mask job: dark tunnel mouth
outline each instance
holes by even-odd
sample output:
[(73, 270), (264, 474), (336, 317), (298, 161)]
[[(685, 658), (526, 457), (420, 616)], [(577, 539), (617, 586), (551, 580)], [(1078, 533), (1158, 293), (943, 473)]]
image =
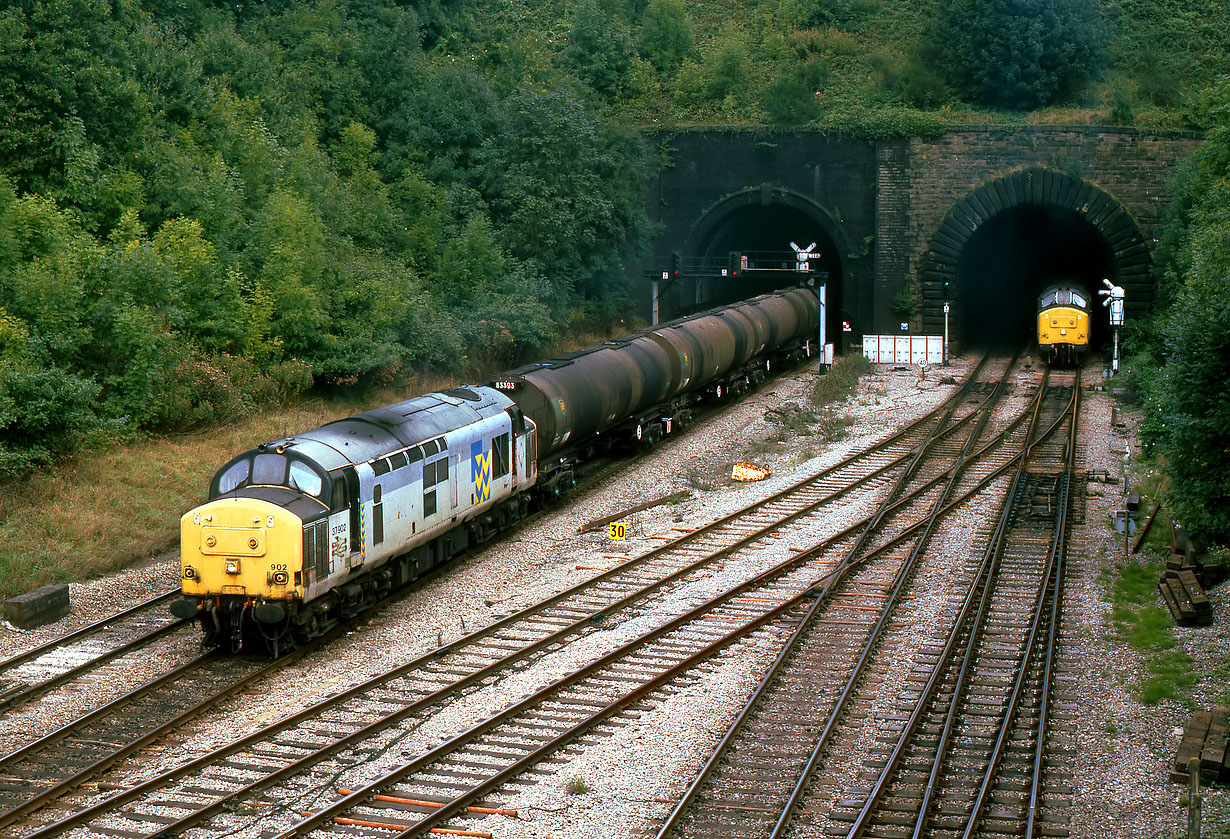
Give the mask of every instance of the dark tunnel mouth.
[(922, 326), (928, 335), (948, 331), (955, 343), (967, 347), (1035, 344), (1037, 293), (1049, 283), (1068, 281), (1085, 289), (1091, 299), (1091, 347), (1095, 350), (1108, 346), (1112, 337), (1102, 295), (1104, 278), (1125, 289), (1128, 320), (1150, 310), (1154, 292), (1151, 248), (1134, 216), (1114, 197), (1089, 181), (1045, 167), (1031, 166), (984, 181), (955, 203), (931, 236), (929, 246), (919, 262)]
[(1054, 206), (1025, 204), (1002, 211), (973, 232), (961, 254), (956, 270), (956, 299), (961, 303), (958, 333), (964, 345), (971, 348), (1012, 349), (1036, 343), (1038, 295), (1053, 284), (1067, 284), (1083, 290), (1097, 311), (1092, 312), (1090, 346), (1097, 349), (1107, 338), (1106, 318), (1098, 294), (1104, 277), (1116, 282), (1114, 253), (1099, 231), (1073, 210)]
[[(815, 243), (813, 250), (820, 258), (809, 260), (809, 268), (826, 273), (826, 342), (840, 343), (842, 320), (842, 294), (843, 272), (840, 247), (813, 213), (785, 203), (756, 203), (737, 207), (726, 212), (709, 228), (698, 243), (695, 255), (708, 260), (727, 260), (731, 252), (746, 253), (780, 252), (788, 255), (793, 242), (802, 248)], [(734, 277), (718, 278), (707, 283), (703, 301), (696, 301), (701, 309), (737, 302), (797, 283), (801, 280), (787, 272), (762, 275), (753, 271)]]

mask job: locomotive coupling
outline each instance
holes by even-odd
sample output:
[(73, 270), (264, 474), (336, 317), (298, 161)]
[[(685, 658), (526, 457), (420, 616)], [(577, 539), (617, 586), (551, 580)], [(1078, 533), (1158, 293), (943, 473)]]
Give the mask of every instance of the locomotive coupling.
[(170, 610), (173, 616), (182, 620), (193, 620), (197, 616), (199, 605), (193, 601), (185, 599), (174, 600), (170, 605)]

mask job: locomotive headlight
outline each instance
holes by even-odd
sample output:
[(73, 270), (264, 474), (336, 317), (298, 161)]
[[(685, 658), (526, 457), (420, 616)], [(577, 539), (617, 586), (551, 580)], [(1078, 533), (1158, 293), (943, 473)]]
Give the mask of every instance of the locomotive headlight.
[(195, 579), (196, 575), (195, 569), (190, 566), (184, 566), (182, 573), (183, 579), (191, 580)]
[(230, 575), (238, 575), (240, 572), (240, 565), (238, 560), (228, 560), (225, 564), (225, 572)]
[(289, 580), (289, 572), (280, 570), (270, 573), (270, 584), (278, 586), (286, 586)]

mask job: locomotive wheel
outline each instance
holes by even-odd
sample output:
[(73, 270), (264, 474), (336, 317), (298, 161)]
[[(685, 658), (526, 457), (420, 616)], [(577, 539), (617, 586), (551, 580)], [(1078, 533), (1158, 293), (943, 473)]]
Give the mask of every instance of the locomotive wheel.
[(302, 644), (317, 636), (320, 632), (320, 626), (317, 614), (313, 611), (306, 614), (301, 622), (296, 625), (293, 630), (293, 634), (297, 642)]

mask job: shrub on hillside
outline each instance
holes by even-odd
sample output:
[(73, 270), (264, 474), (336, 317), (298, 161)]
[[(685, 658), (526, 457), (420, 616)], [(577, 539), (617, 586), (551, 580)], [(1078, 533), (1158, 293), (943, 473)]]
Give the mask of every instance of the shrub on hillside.
[(639, 50), (641, 55), (660, 71), (667, 72), (675, 71), (692, 50), (691, 20), (682, 0), (650, 0), (641, 24), (639, 39)]
[(1164, 363), (1156, 376), (1136, 375), (1144, 390), (1146, 418), (1142, 428), (1146, 444), (1164, 460), (1170, 479), (1166, 494), (1175, 516), (1193, 532), (1211, 543), (1230, 544), (1230, 486), (1224, 478), (1230, 471), (1230, 404), (1225, 385), (1225, 359), (1230, 356), (1230, 234), (1230, 122), (1230, 75), (1205, 95), (1201, 104), (1209, 126), (1205, 141), (1185, 168), (1177, 184), (1172, 220), (1159, 253), (1166, 258), (1167, 296), (1173, 294), (1174, 304), (1156, 319), (1156, 325), (1139, 331), (1142, 338), (1153, 340), (1138, 355), (1140, 367), (1151, 373), (1150, 357), (1160, 357)]
[(1104, 60), (1105, 27), (1096, 0), (957, 0), (946, 5), (931, 33), (927, 49), (935, 55), (938, 69), (963, 98), (973, 103), (1016, 110), (1028, 110), (1069, 100), (1089, 81), (1100, 73)]

